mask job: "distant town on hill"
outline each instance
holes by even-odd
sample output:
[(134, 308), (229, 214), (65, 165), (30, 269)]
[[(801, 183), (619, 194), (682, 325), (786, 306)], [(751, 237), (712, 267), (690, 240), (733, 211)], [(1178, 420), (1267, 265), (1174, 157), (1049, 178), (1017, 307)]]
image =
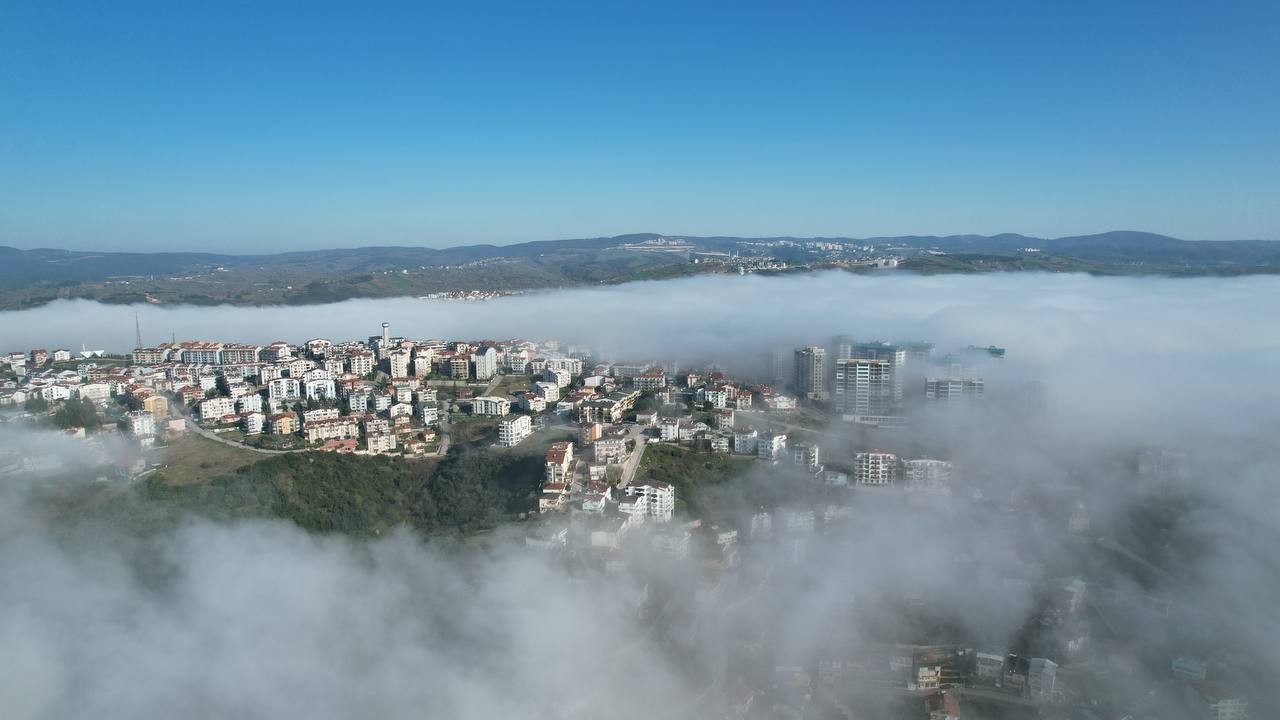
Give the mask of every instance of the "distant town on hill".
[(478, 245), (443, 248), (382, 246), (255, 255), (228, 255), (192, 252), (160, 253), (96, 252), (0, 247), (0, 311), (36, 306), (62, 298), (82, 298), (111, 303), (264, 304), (314, 304), (356, 298), (418, 296), (487, 297), (525, 290), (670, 278), (706, 273), (774, 273), (837, 269), (858, 272), (968, 273), (994, 271), (1081, 272), (1100, 275), (1153, 275), (1176, 276), (1233, 275), (1280, 272), (1280, 241), (1190, 241), (1137, 231), (1115, 231), (1100, 234), (1047, 239), (1015, 234), (852, 238), (738, 237), (701, 237), (645, 233), (599, 238), (528, 242), (504, 246)]

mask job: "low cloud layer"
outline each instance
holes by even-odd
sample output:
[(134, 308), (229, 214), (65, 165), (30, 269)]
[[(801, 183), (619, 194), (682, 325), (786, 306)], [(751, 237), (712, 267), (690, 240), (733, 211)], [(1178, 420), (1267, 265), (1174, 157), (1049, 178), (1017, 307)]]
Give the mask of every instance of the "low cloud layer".
[[(175, 531), (140, 539), (117, 528), (53, 528), (33, 504), (39, 479), (7, 477), (0, 493), (0, 715), (7, 718), (280, 717), (622, 718), (713, 716), (756, 668), (803, 663), (913, 632), (917, 605), (949, 607), (955, 635), (984, 648), (1007, 649), (1032, 630), (1054, 578), (1086, 571), (1098, 597), (1157, 597), (1175, 602), (1176, 629), (1141, 613), (1126, 615), (1118, 634), (1210, 655), (1234, 667), (1272, 664), (1280, 633), (1271, 617), (1280, 596), (1278, 442), (1280, 383), (1273, 374), (1280, 343), (1280, 278), (1176, 280), (1030, 275), (864, 277), (831, 273), (792, 277), (713, 277), (536, 294), (487, 302), (355, 301), (317, 308), (141, 308), (144, 332), (241, 341), (369, 336), (387, 319), (397, 334), (427, 337), (554, 337), (636, 358), (714, 361), (749, 371), (768, 347), (827, 342), (831, 335), (935, 341), (941, 350), (988, 342), (1008, 348), (1008, 359), (983, 366), (991, 403), (976, 416), (924, 418), (911, 433), (877, 440), (942, 452), (968, 470), (953, 499), (937, 502), (884, 494), (857, 497), (848, 520), (832, 521), (826, 535), (775, 538), (748, 551), (741, 574), (703, 580), (701, 567), (640, 557), (624, 577), (577, 571), (501, 538), (485, 548), (443, 548), (403, 533), (366, 543), (310, 535), (281, 522), (218, 524), (191, 519)], [(0, 315), (0, 335), (12, 345), (128, 348), (134, 309), (75, 302)], [(1195, 543), (1133, 551), (1144, 538), (1134, 510), (1156, 497), (1189, 499), (1173, 536)], [(1187, 472), (1175, 479), (1143, 477), (1130, 462), (1139, 446), (1185, 451)], [(786, 487), (793, 479), (760, 469), (724, 491)], [(1031, 410), (1012, 389), (1031, 379), (1043, 383), (1045, 404)], [(1132, 689), (1164, 682), (1143, 669), (1105, 679)], [(1067, 518), (1077, 503), (1091, 513), (1089, 533), (1068, 533)], [(1257, 709), (1272, 698), (1245, 677)], [(799, 510), (826, 509), (822, 498), (808, 498)], [(655, 603), (672, 586), (678, 599)]]

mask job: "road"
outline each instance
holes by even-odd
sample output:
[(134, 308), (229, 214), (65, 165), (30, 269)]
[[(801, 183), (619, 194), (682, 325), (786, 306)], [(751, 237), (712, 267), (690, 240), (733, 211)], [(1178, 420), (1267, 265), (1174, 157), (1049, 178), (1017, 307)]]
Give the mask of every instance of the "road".
[(637, 425), (632, 428), (629, 433), (629, 439), (636, 441), (636, 448), (628, 457), (624, 463), (621, 477), (616, 487), (622, 490), (631, 483), (638, 469), (647, 444), (647, 439), (643, 433), (644, 427)]
[(274, 450), (255, 447), (239, 442), (226, 439), (194, 422), (190, 415), (179, 412), (179, 415), (185, 419), (187, 424), (194, 432), (214, 441), (230, 446), (262, 454), (271, 455), (304, 452), (310, 448), (305, 448), (286, 450)]

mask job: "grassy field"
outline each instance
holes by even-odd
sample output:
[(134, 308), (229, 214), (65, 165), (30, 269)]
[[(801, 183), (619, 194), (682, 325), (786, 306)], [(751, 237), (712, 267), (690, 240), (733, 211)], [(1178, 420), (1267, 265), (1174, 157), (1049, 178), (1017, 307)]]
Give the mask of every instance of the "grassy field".
[(757, 468), (756, 463), (749, 457), (724, 455), (690, 450), (667, 444), (652, 443), (647, 446), (634, 482), (652, 479), (670, 483), (675, 487), (678, 500), (692, 513), (696, 515), (714, 505), (714, 488), (734, 480)]
[(232, 472), (263, 458), (262, 454), (222, 444), (194, 433), (188, 433), (160, 451), (160, 456), (165, 464), (158, 472), (168, 484), (178, 485), (204, 483), (216, 476)]
[(516, 392), (520, 392), (528, 390), (531, 386), (534, 379), (532, 376), (524, 375), (509, 375), (502, 378), (491, 393), (493, 395), (503, 397), (511, 395)]

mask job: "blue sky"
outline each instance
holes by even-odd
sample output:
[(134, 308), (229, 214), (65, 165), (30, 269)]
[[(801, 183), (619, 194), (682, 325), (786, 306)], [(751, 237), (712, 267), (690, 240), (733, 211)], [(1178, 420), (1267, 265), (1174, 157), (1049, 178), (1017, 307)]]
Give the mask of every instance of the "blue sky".
[(1106, 2), (665, 3), (655, 2), (323, 3), (82, 3), (0, 0), (0, 244), (88, 249), (182, 249), (242, 252), (381, 244), (454, 245), (650, 232), (752, 235), (868, 235), (1019, 232), (1048, 236), (1138, 228), (1193, 239), (1280, 238), (1280, 2)]

